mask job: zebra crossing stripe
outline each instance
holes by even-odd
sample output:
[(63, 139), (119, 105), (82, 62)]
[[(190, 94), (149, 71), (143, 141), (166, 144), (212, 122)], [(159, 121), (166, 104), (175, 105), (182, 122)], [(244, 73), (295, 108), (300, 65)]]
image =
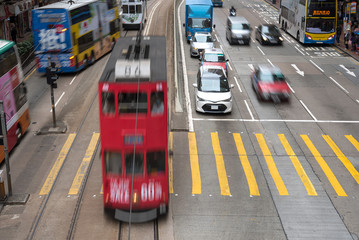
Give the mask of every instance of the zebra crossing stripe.
[(339, 159), (347, 169), (353, 177), (358, 184), (359, 184), (359, 173), (352, 164), (349, 160), (338, 147), (330, 137), (329, 135), (322, 135), (322, 136), (328, 144)]
[(280, 195), (288, 195), (288, 192), (286, 187), (279, 173), (275, 163), (262, 134), (255, 134), (260, 147), (262, 151), (271, 175), (274, 181), (278, 191)]
[(282, 144), (291, 160), (297, 172), (307, 191), (308, 195), (313, 196), (317, 196), (317, 193), (312, 183), (306, 173), (301, 164), (290, 145), (286, 138), (284, 134), (278, 134), (278, 136)]
[(70, 189), (68, 193), (68, 195), (77, 195), (81, 186), (84, 177), (87, 171), (89, 165), (94, 153), (97, 144), (99, 139), (100, 134), (98, 133), (93, 133), (90, 143), (87, 149), (84, 157), (77, 172)]
[(243, 142), (239, 133), (233, 133), (233, 135), (236, 145), (240, 160), (246, 176), (251, 196), (260, 196), (260, 195), (256, 179), (253, 172), (247, 156), (246, 151), (244, 147)]
[(346, 193), (337, 179), (333, 173), (328, 165), (322, 157), (319, 152), (315, 147), (312, 142), (307, 135), (300, 135), (303, 140), (317, 161), (320, 166), (327, 177), (332, 186), (336, 192), (338, 196), (348, 197)]
[(199, 166), (198, 158), (197, 147), (195, 132), (189, 132), (188, 135), (189, 145), (190, 161), (192, 176), (192, 194), (201, 194), (201, 180)]
[(352, 144), (359, 152), (359, 142), (351, 135), (345, 135), (345, 136)]
[(221, 191), (221, 195), (229, 196), (231, 195), (227, 177), (225, 166), (221, 149), (217, 132), (212, 132), (211, 135), (212, 141), (212, 145), (216, 161), (217, 170)]

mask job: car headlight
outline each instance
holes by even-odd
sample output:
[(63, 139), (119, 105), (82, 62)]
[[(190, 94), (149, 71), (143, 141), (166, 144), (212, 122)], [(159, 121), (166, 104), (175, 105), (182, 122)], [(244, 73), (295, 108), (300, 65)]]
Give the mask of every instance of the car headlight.
[(206, 100), (197, 96), (196, 99), (198, 101), (206, 101)]
[(278, 40), (283, 41), (283, 38), (281, 37), (278, 38), (280, 39)]
[(267, 41), (269, 39), (267, 37), (263, 35), (262, 37), (264, 41)]
[(197, 50), (197, 48), (195, 47), (193, 47), (193, 50)]

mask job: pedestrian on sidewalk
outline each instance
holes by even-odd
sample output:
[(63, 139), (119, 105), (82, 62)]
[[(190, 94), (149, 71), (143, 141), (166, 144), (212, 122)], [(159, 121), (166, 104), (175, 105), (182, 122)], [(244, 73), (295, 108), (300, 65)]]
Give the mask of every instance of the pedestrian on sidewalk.
[(16, 40), (17, 36), (17, 32), (15, 24), (12, 24), (11, 33), (10, 31), (12, 39), (16, 44), (17, 42), (17, 38)]
[(348, 45), (351, 35), (350, 32), (350, 28), (347, 28), (344, 38), (344, 40), (345, 48), (348, 49), (349, 48)]
[(340, 42), (340, 37), (342, 33), (342, 27), (340, 23), (337, 27), (337, 33), (336, 38), (338, 45)]
[(350, 41), (351, 39), (352, 51), (356, 51), (356, 36), (354, 32), (354, 30), (351, 34), (351, 38)]

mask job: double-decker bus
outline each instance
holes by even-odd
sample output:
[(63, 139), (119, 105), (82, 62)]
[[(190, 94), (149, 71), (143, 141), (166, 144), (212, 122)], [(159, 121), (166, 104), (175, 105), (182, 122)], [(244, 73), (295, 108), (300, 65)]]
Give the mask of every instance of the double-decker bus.
[(146, 13), (146, 1), (142, 0), (123, 0), (122, 3), (122, 11), (123, 9), (122, 18), (122, 25), (124, 29), (140, 29), (142, 22), (145, 18), (144, 17)]
[(36, 58), (37, 58), (39, 72), (45, 72), (49, 62), (49, 57), (51, 62), (55, 62), (60, 72), (76, 72), (86, 67), (111, 50), (116, 41), (120, 36), (120, 31), (119, 12), (118, 5), (116, 0), (75, 0), (74, 2), (68, 1), (64, 1), (58, 2), (41, 7), (32, 11), (32, 24)]
[[(0, 40), (0, 99), (3, 103), (5, 115), (7, 131), (7, 138), (8, 150), (11, 151), (21, 138), (28, 128), (30, 124), (30, 119), (28, 107), (28, 103), (26, 94), (27, 92), (25, 84), (23, 80), (23, 74), (19, 55), (15, 43), (7, 40)], [(0, 141), (0, 164), (4, 159), (4, 143), (2, 138)], [(0, 126), (1, 136), (2, 134), (2, 129)]]
[(105, 211), (110, 213), (119, 221), (142, 222), (151, 220), (162, 214), (167, 213), (169, 200), (168, 169), (168, 151), (167, 82), (166, 59), (166, 42), (165, 37), (151, 36), (136, 42), (136, 38), (126, 37), (117, 42), (113, 50), (99, 82), (99, 105), (103, 183), (103, 198)]
[(279, 23), (282, 29), (283, 29), (298, 40), (299, 42), (307, 44), (334, 44), (336, 32), (337, 14), (337, 0), (282, 0), (280, 6)]

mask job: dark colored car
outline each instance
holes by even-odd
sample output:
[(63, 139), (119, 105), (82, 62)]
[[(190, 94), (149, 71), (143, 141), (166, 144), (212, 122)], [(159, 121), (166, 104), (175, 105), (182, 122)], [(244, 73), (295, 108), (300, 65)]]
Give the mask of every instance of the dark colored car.
[(283, 38), (277, 26), (272, 24), (264, 24), (257, 27), (255, 35), (256, 39), (263, 45), (264, 44), (277, 44), (281, 45), (283, 42)]
[(275, 102), (279, 102), (282, 100), (288, 101), (290, 96), (290, 89), (282, 72), (278, 67), (271, 65), (259, 65), (254, 67), (254, 69), (251, 75), (252, 86), (257, 95), (259, 100), (272, 100)]

